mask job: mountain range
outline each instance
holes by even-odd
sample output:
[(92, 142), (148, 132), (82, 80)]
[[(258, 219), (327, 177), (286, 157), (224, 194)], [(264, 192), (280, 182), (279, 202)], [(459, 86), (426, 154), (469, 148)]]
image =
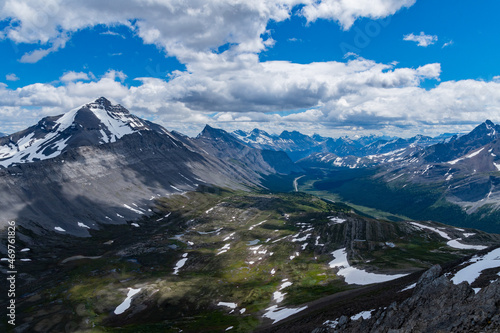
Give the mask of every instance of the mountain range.
[[(138, 117), (103, 97), (61, 115), (42, 118), (36, 125), (0, 139), (0, 230), (13, 220), (16, 225), (16, 258), (7, 251), (7, 237), (2, 238), (0, 269), (4, 274), (14, 267), (18, 270), (16, 307), (19, 332), (105, 332), (228, 332), (383, 332), (401, 328), (404, 332), (423, 331), (498, 330), (500, 320), (497, 303), (500, 235), (500, 220), (500, 126), (487, 121), (465, 135), (447, 134), (433, 138), (418, 135), (408, 139), (369, 136), (353, 139), (310, 136), (292, 130), (274, 136), (260, 130), (229, 132), (207, 125), (197, 137), (190, 137)], [(6, 294), (5, 284), (0, 284), (0, 293)]]
[(191, 139), (177, 133), (172, 133), (161, 126), (136, 117), (120, 105), (112, 105), (106, 98), (100, 98), (95, 101), (74, 109), (63, 115), (44, 118), (34, 126), (0, 139), (0, 195), (1, 225), (12, 219), (17, 219), (34, 229), (53, 229), (57, 227), (73, 234), (88, 235), (87, 226), (96, 229), (99, 223), (119, 223), (151, 213), (150, 204), (154, 198), (196, 189), (199, 185), (212, 184), (234, 188), (257, 187), (263, 175), (272, 173), (299, 170), (284, 152), (262, 150), (245, 146), (223, 131), (207, 127), (197, 138)]
[(453, 137), (449, 140), (414, 151), (401, 158), (397, 158), (395, 163), (388, 165), (381, 173), (385, 181), (397, 184), (393, 186), (408, 186), (412, 184), (431, 184), (439, 189), (448, 201), (459, 205), (469, 213), (473, 213), (484, 207), (496, 211), (500, 206), (500, 149), (500, 127), (487, 120), (469, 133), (459, 137)]
[(309, 136), (296, 131), (284, 131), (279, 135), (273, 135), (259, 129), (255, 129), (249, 132), (238, 130), (230, 133), (241, 141), (251, 147), (270, 150), (285, 151), (290, 157), (294, 161), (307, 157), (314, 153), (331, 154), (338, 157), (354, 156), (359, 157), (388, 153), (400, 149), (410, 147), (424, 147), (445, 141), (454, 136), (456, 134), (443, 134), (434, 138), (421, 135), (406, 139), (394, 137), (378, 136), (373, 135), (352, 139), (348, 137), (331, 138), (318, 135)]
[[(192, 138), (137, 117), (120, 105), (114, 105), (103, 97), (58, 116), (45, 117), (35, 125), (19, 132), (0, 138), (0, 208), (4, 213), (0, 222), (4, 225), (9, 220), (18, 218), (31, 225), (51, 229), (58, 226), (70, 233), (86, 235), (88, 230), (78, 227), (79, 223), (96, 227), (102, 221), (121, 224), (124, 220), (151, 213), (150, 202), (153, 198), (195, 189), (199, 186), (209, 184), (237, 189), (266, 188), (266, 177), (273, 175), (318, 175), (317, 170), (335, 170), (352, 169), (375, 170), (369, 182), (377, 181), (393, 191), (428, 186), (428, 193), (439, 191), (442, 199), (465, 209), (468, 214), (481, 211), (494, 212), (500, 206), (500, 167), (499, 126), (488, 120), (465, 135), (445, 134), (434, 138), (418, 135), (408, 139), (370, 136), (353, 139), (343, 137), (334, 139), (317, 135), (309, 136), (296, 131), (284, 131), (279, 135), (272, 135), (256, 128), (252, 132), (237, 131), (230, 133), (207, 125), (197, 137)], [(384, 209), (392, 210), (384, 203)]]

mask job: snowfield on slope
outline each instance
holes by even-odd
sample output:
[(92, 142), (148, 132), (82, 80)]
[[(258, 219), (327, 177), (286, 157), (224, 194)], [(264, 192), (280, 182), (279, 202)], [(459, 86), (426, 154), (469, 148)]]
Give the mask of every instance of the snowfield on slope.
[(332, 252), (334, 259), (329, 264), (330, 268), (339, 268), (338, 274), (344, 277), (346, 283), (351, 284), (366, 285), (374, 283), (379, 283), (388, 281), (396, 279), (408, 275), (406, 274), (402, 274), (390, 275), (370, 273), (360, 269), (350, 266), (347, 259), (347, 253), (345, 248)]
[(114, 311), (115, 314), (118, 315), (123, 313), (130, 307), (133, 296), (140, 292), (143, 289), (141, 288), (135, 289), (131, 288), (127, 288), (129, 289), (129, 291), (125, 300), (119, 305), (118, 305)]
[(482, 271), (488, 269), (493, 268), (500, 267), (500, 248), (497, 248), (484, 255), (477, 255), (472, 258), (465, 263), (471, 263), (470, 265), (462, 269), (456, 273), (451, 279), (454, 284), (458, 284), (464, 281), (466, 281), (470, 284), (474, 282), (481, 274)]

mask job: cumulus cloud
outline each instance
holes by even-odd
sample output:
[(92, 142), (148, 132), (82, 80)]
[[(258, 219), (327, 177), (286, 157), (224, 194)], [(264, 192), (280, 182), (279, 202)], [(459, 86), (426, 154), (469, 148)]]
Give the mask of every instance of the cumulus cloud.
[[(128, 87), (125, 83), (126, 73), (112, 70), (97, 78), (89, 73), (65, 72), (57, 83), (37, 83), (14, 89), (0, 83), (0, 120), (11, 127), (2, 131), (20, 130), (36, 122), (41, 116), (60, 114), (103, 95), (129, 108), (132, 112), (163, 124), (168, 128), (192, 133), (206, 122), (238, 127), (295, 128), (322, 133), (331, 129), (353, 128), (370, 130), (384, 128), (416, 129), (441, 128), (447, 124), (471, 125), (500, 114), (500, 84), (497, 79), (488, 82), (471, 80), (443, 82), (428, 90), (419, 87), (424, 80), (440, 80), (441, 64), (429, 64), (416, 68), (398, 67), (397, 63), (384, 64), (352, 55), (344, 62), (323, 62), (300, 64), (284, 61), (259, 61), (259, 53), (273, 45), (272, 33), (266, 30), (269, 21), (283, 22), (296, 12), (310, 22), (325, 18), (338, 22), (343, 29), (349, 29), (359, 17), (384, 18), (414, 4), (416, 0), (257, 0), (253, 1), (239, 0), (188, 1), (180, 0), (146, 1), (142, 0), (113, 1), (45, 0), (6, 0), (0, 3), (0, 19), (6, 22), (0, 36), (18, 43), (37, 44), (38, 49), (22, 56), (22, 62), (35, 62), (65, 46), (73, 32), (98, 25), (111, 27), (119, 25), (129, 27), (144, 43), (156, 45), (185, 65), (186, 71), (172, 71), (166, 80), (148, 77), (138, 78), (138, 85)], [(437, 36), (407, 34), (405, 38), (426, 47), (437, 41)], [(222, 45), (228, 46), (222, 54), (215, 51)]]
[(419, 35), (415, 35), (412, 33), (408, 34), (403, 37), (403, 40), (416, 42), (418, 46), (425, 47), (429, 46), (437, 42), (438, 40), (438, 36), (434, 35), (427, 35), (423, 32), (419, 32), (421, 33)]
[[(397, 128), (400, 135), (406, 131), (427, 133), (439, 130), (456, 131), (456, 126), (471, 126), (487, 119), (500, 119), (500, 84), (497, 80), (487, 81), (467, 80), (442, 82), (434, 88), (427, 90), (420, 87), (421, 81), (429, 79), (438, 79), (441, 71), (440, 64), (429, 64), (416, 68), (399, 68), (394, 64), (384, 64), (357, 57), (345, 62), (330, 62), (303, 64), (280, 61), (258, 62), (258, 59), (233, 59), (229, 69), (222, 63), (200, 65), (195, 72), (189, 71), (176, 72), (167, 80), (155, 78), (139, 78), (139, 85), (127, 87), (124, 83), (125, 73), (111, 70), (100, 77), (88, 81), (68, 80), (59, 86), (48, 84), (34, 84), (11, 90), (5, 84), (0, 86), (0, 118), (6, 122), (12, 112), (24, 112), (24, 117), (34, 124), (41, 116), (60, 114), (94, 99), (104, 94), (112, 100), (122, 104), (134, 113), (160, 123), (168, 128), (186, 132), (191, 135), (200, 130), (204, 123), (209, 123), (229, 129), (259, 127), (264, 129), (281, 128), (287, 129), (300, 128), (303, 132), (328, 134), (332, 130), (356, 129), (371, 132)], [(15, 121), (11, 127), (19, 126), (17, 115)], [(84, 77), (77, 73), (71, 75)]]
[(303, 14), (309, 22), (319, 19), (330, 19), (338, 22), (342, 26), (344, 30), (348, 30), (359, 17), (366, 17), (376, 19), (384, 18), (395, 13), (402, 8), (412, 6), (416, 0), (360, 0), (356, 1), (348, 0), (325, 0), (321, 1), (312, 1), (301, 10)]
[(17, 81), (21, 79), (14, 73), (10, 73), (12, 74), (7, 74), (5, 78), (6, 78), (7, 81)]
[(29, 43), (54, 44), (49, 48), (39, 49), (25, 56), (23, 60), (33, 62), (64, 45), (51, 42), (61, 40), (61, 35), (101, 24), (109, 26), (116, 25), (129, 26), (146, 44), (154, 44), (164, 49), (171, 55), (181, 57), (193, 51), (209, 51), (227, 43), (234, 44), (239, 52), (258, 52), (266, 48), (265, 31), (269, 20), (281, 21), (288, 18), (292, 7), (300, 2), (293, 0), (270, 1), (264, 0), (248, 1), (238, 0), (192, 1), (188, 2), (180, 0), (150, 1), (135, 0), (121, 1), (89, 1), (67, 0), (6, 0), (0, 8), (0, 20), (11, 20), (10, 24), (2, 31), (1, 35), (18, 43)]
[[(114, 26), (119, 25), (129, 26), (146, 44), (154, 44), (166, 50), (169, 55), (178, 57), (181, 62), (188, 62), (192, 53), (211, 51), (225, 44), (231, 45), (235, 53), (257, 53), (273, 45), (274, 41), (265, 28), (270, 20), (278, 22), (288, 19), (292, 14), (292, 9), (297, 6), (302, 6), (300, 13), (310, 22), (319, 19), (331, 19), (337, 21), (345, 29), (350, 28), (356, 19), (362, 17), (379, 18), (394, 14), (399, 9), (413, 5), (416, 0), (324, 0), (320, 1), (302, 0), (255, 0), (251, 1), (239, 0), (192, 1), (174, 0), (152, 1), (135, 0), (113, 1), (49, 0), (5, 0), (0, 7), (0, 20), (11, 21), (0, 33), (0, 37), (8, 38), (17, 43), (39, 43), (53, 46), (36, 50), (23, 56), (22, 62), (35, 62), (65, 45), (63, 35), (98, 25)], [(115, 35), (112, 31), (103, 33)]]
[(81, 80), (86, 80), (86, 81), (90, 80), (90, 77), (94, 77), (92, 73), (88, 74), (83, 72), (79, 72), (69, 71), (70, 72), (65, 72), (60, 78), (59, 80), (63, 82), (69, 82)]

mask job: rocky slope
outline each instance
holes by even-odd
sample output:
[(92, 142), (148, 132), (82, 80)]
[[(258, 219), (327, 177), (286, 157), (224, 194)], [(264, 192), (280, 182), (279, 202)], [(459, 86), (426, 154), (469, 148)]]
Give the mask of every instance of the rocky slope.
[(207, 125), (203, 130), (193, 141), (207, 153), (216, 157), (229, 163), (235, 163), (241, 165), (245, 168), (265, 174), (276, 173), (289, 173), (302, 171), (300, 167), (295, 166), (286, 153), (282, 151), (269, 150), (265, 150), (249, 147), (243, 144), (233, 136), (225, 131), (220, 129), (213, 128)]
[[(227, 143), (215, 137), (201, 136), (199, 140), (189, 140), (173, 134), (161, 126), (138, 118), (119, 105), (113, 105), (103, 97), (60, 116), (43, 118), (38, 124), (23, 131), (0, 139), (0, 154), (2, 158), (0, 172), (0, 227), (10, 220), (17, 220), (21, 224), (34, 230), (41, 228), (84, 236), (92, 229), (98, 228), (100, 223), (120, 223), (152, 213), (151, 208), (154, 198), (195, 189), (201, 184), (213, 184), (234, 188), (259, 187), (261, 175), (274, 172), (291, 172), (296, 168), (284, 153), (274, 152), (269, 156), (260, 150), (246, 147), (239, 157), (236, 146), (230, 151)], [(216, 148), (223, 144), (225, 154), (215, 154)], [(248, 162), (243, 165), (235, 158), (240, 158)], [(235, 156), (231, 161), (223, 156)]]
[[(493, 280), (478, 282), (472, 277), (473, 283), (481, 288), (472, 288), (467, 281), (455, 281), (460, 272), (443, 274), (442, 266), (436, 265), (422, 275), (414, 288), (413, 294), (405, 300), (400, 302), (395, 302), (386, 308), (363, 312), (362, 316), (343, 316), (335, 320), (325, 322), (325, 327), (313, 329), (313, 333), (342, 332), (398, 332), (402, 333), (419, 332), (498, 332), (500, 328), (500, 311), (498, 305), (500, 297), (500, 281), (493, 270), (498, 271), (498, 267), (490, 269), (488, 278)], [(498, 249), (486, 254), (475, 256), (476, 262), (485, 261), (485, 257), (500, 254)], [(479, 270), (477, 277), (484, 271)], [(470, 268), (475, 264), (468, 263)], [(462, 271), (468, 269), (462, 267)]]

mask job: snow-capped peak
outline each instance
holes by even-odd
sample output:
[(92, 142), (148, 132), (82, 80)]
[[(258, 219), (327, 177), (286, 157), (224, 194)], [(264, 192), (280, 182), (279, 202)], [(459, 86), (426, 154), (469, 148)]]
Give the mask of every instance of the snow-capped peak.
[(102, 96), (95, 101), (73, 109), (63, 115), (43, 118), (38, 124), (25, 130), (0, 139), (0, 166), (7, 167), (15, 163), (26, 163), (53, 158), (61, 154), (68, 146), (73, 147), (88, 145), (95, 145), (114, 142), (126, 135), (143, 130), (152, 130), (148, 123), (133, 115), (126, 109), (120, 105), (112, 105), (110, 101)]

